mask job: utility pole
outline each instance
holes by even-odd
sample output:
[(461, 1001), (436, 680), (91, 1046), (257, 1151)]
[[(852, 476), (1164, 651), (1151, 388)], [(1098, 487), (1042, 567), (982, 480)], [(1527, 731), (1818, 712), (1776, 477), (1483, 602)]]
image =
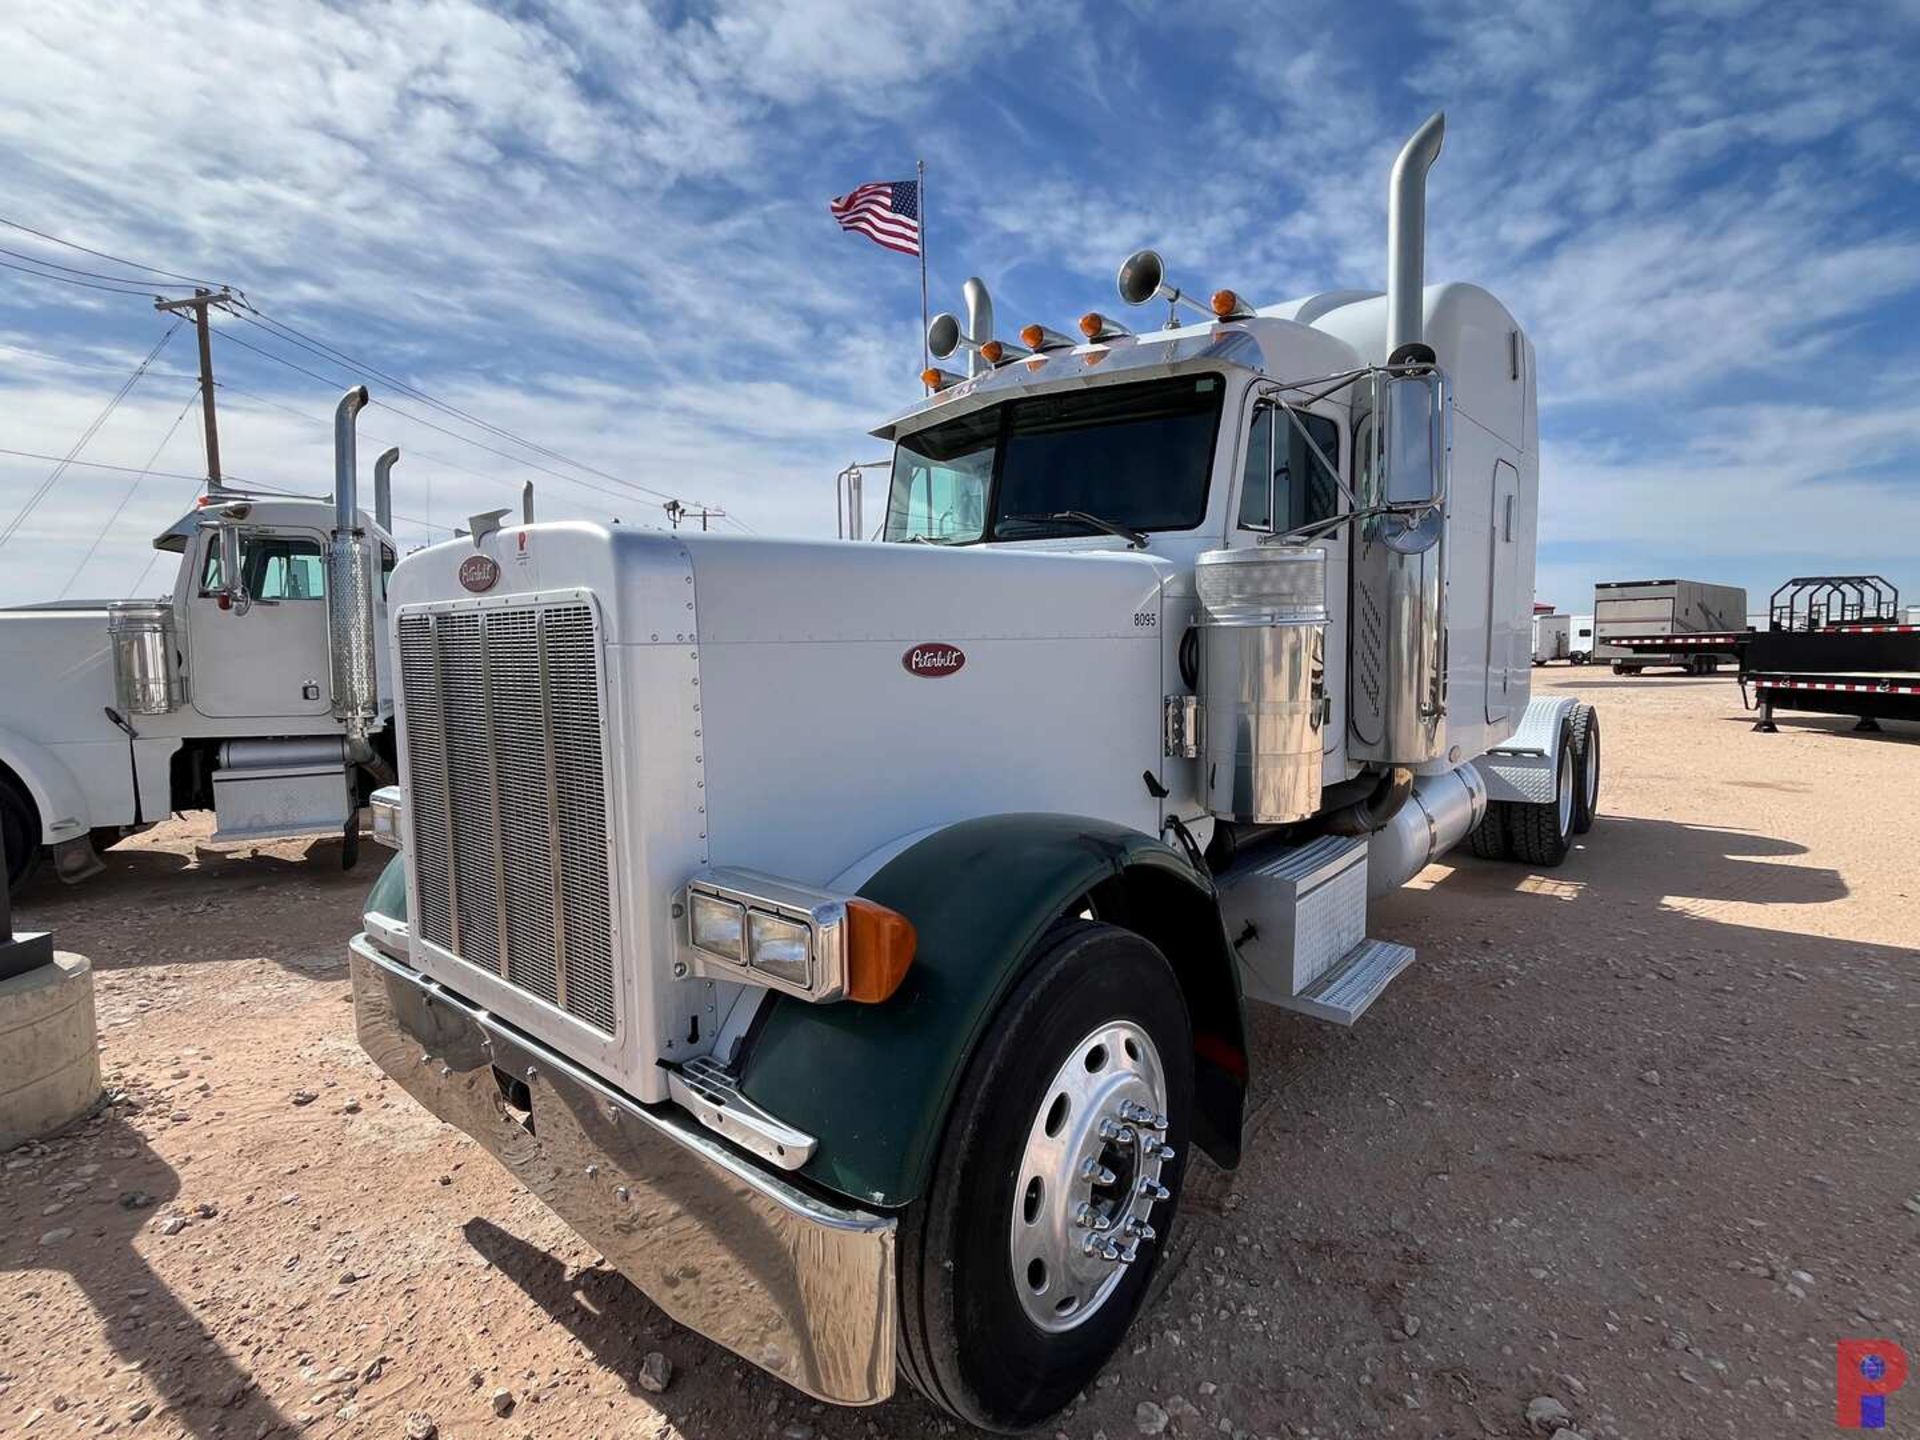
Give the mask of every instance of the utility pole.
[(686, 507), (676, 499), (670, 499), (662, 506), (670, 522), (670, 528), (676, 531), (680, 522), (686, 511)]
[(217, 292), (198, 287), (193, 298), (154, 301), (156, 310), (180, 314), (191, 310), (197, 331), (201, 392), (209, 496), (217, 496), (224, 491), (218, 441), (208, 311), (210, 305), (230, 303), (234, 296), (224, 287)]

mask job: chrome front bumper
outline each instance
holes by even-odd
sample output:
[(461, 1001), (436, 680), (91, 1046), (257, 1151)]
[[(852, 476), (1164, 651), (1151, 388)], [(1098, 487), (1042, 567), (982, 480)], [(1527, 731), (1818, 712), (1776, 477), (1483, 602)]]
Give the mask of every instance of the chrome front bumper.
[(896, 1293), (894, 1219), (827, 1205), (737, 1155), (696, 1124), (671, 1112), (645, 1108), (430, 979), (382, 955), (362, 934), (351, 941), (351, 972), (359, 1041), (375, 1062), (433, 1114), (470, 1134), (670, 1316), (817, 1399), (848, 1405), (876, 1403), (891, 1396), (895, 1382)]

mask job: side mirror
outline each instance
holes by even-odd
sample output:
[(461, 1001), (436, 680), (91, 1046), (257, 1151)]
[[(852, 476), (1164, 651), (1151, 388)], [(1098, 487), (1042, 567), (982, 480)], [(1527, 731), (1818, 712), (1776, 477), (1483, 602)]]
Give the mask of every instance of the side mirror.
[(215, 530), (215, 545), (218, 564), (218, 583), (208, 591), (218, 600), (221, 609), (230, 609), (245, 613), (250, 604), (250, 597), (246, 593), (240, 542), (241, 532), (240, 522), (252, 507), (242, 506), (238, 515), (231, 513), (229, 506), (202, 513), (201, 526)]
[(1384, 415), (1385, 470), (1382, 500), (1394, 508), (1421, 509), (1442, 504), (1446, 498), (1450, 449), (1450, 397), (1441, 374), (1430, 374), (1389, 377), (1382, 386), (1382, 407)]

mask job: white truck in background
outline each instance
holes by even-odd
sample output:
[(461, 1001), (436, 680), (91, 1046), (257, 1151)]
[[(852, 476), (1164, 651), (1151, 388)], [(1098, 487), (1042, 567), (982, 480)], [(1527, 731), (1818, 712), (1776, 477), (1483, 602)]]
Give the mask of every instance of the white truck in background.
[(1500, 300), (1473, 285), (1423, 283), (1424, 185), (1443, 133), (1436, 115), (1402, 149), (1390, 189), (1388, 293), (1332, 292), (1257, 308), (1229, 289), (1198, 303), (1144, 250), (1121, 266), (1122, 301), (1168, 303), (1167, 326), (1137, 333), (1094, 311), (1073, 337), (1039, 324), (1001, 340), (984, 284), (968, 282), (968, 321), (935, 320), (933, 353), (967, 352), (967, 374), (928, 371), (929, 394), (873, 433), (893, 449), (883, 544), (639, 532), (579, 522), (484, 528), (403, 559), (389, 593), (400, 785), (374, 796), (375, 831), (400, 847), (349, 946), (357, 1032), (370, 1057), (431, 1112), (469, 1133), (674, 1318), (822, 1401), (871, 1405), (907, 1380), (960, 1421), (1010, 1432), (1043, 1423), (1094, 1379), (1145, 1304), (1193, 1150), (1237, 1164), (1249, 1079), (1245, 997), (1352, 1025), (1414, 957), (1409, 947), (1368, 935), (1369, 903), (1465, 840), (1478, 855), (1556, 866), (1595, 816), (1600, 766), (1598, 719), (1571, 696), (1533, 697), (1528, 647), (1539, 471), (1533, 345)]
[(358, 813), (373, 787), (393, 778), (392, 706), (387, 664), (385, 580), (395, 563), (388, 486), (398, 450), (387, 451), (375, 466), (376, 512), (358, 509), (352, 417), (367, 396), (358, 389), (343, 399), (336, 417), (336, 490), (331, 498), (296, 498), (215, 488), (153, 544), (180, 557), (170, 592), (155, 599), (0, 608), (0, 668), (16, 681), (0, 694), (0, 818), (11, 888), (21, 885), (44, 853), (69, 883), (99, 872), (97, 849), (184, 809), (212, 810), (220, 841), (337, 833), (351, 865), (357, 847)]
[(1746, 593), (1743, 588), (1688, 580), (1662, 579), (1597, 583), (1595, 590), (1593, 659), (1610, 661), (1615, 674), (1635, 674), (1652, 667), (1676, 667), (1690, 674), (1711, 674), (1724, 662), (1738, 663), (1740, 644), (1746, 629)]

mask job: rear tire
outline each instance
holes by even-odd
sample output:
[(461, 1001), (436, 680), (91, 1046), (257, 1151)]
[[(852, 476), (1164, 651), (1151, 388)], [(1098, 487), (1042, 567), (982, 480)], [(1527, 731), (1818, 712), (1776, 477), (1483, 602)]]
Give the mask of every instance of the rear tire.
[(1540, 804), (1509, 804), (1508, 817), (1512, 858), (1527, 864), (1543, 868), (1553, 868), (1561, 864), (1571, 850), (1576, 790), (1571, 719), (1562, 722), (1556, 769), (1554, 798)]
[(0, 832), (5, 848), (6, 880), (10, 894), (19, 893), (35, 869), (41, 851), (39, 817), (31, 798), (10, 775), (0, 774)]
[[(1121, 1343), (1144, 1299), (1173, 1224), (1190, 1137), (1192, 1037), (1183, 993), (1164, 955), (1144, 938), (1113, 926), (1075, 919), (1054, 927), (1032, 968), (994, 1018), (948, 1116), (927, 1192), (902, 1217), (899, 1233), (900, 1368), (930, 1401), (966, 1423), (1007, 1433), (1032, 1428), (1059, 1411), (1093, 1380)], [(1088, 1128), (1118, 1110), (1111, 1086), (1165, 1099), (1163, 1132), (1147, 1121), (1122, 1127), (1131, 1139), (1107, 1141)], [(1083, 1242), (1130, 1236), (1132, 1263), (1087, 1256)], [(1151, 1239), (1113, 1222), (1151, 1210)], [(1087, 1179), (1078, 1166), (1094, 1153), (1110, 1180)], [(1111, 1230), (1074, 1222), (1089, 1201)], [(1151, 1199), (1138, 1188), (1151, 1182), (1165, 1189), (1166, 1199)]]
[(1596, 816), (1601, 780), (1601, 758), (1600, 729), (1596, 711), (1590, 704), (1577, 704), (1571, 716), (1575, 791), (1572, 834), (1587, 834), (1591, 829)]

